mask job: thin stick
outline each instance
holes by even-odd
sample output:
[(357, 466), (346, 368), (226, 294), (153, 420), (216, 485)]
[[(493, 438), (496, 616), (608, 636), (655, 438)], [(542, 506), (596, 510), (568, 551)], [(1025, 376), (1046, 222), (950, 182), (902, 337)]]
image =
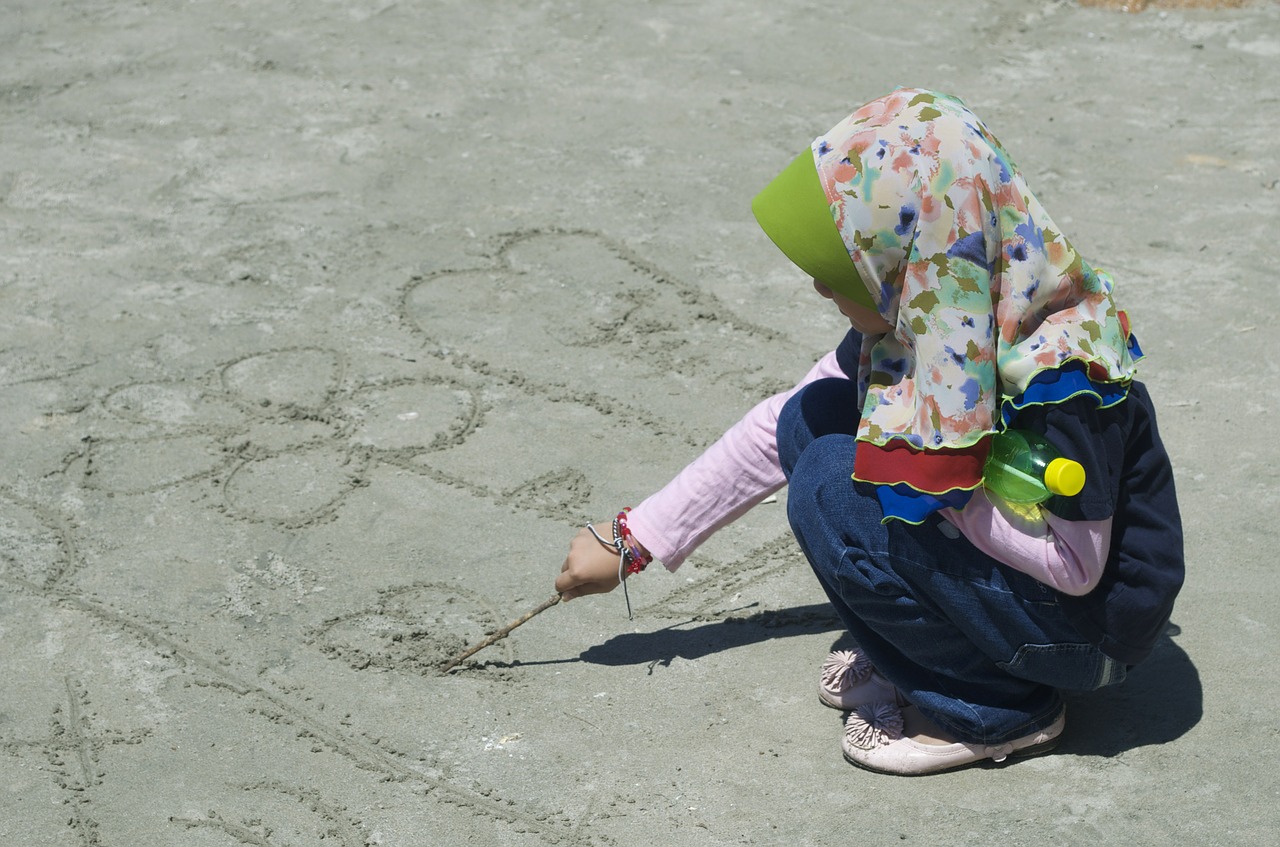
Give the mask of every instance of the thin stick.
[(512, 631), (537, 615), (560, 602), (561, 596), (557, 594), (548, 599), (532, 610), (513, 621), (509, 624), (493, 632), (477, 643), (442, 665), (441, 672), (448, 673), (463, 661), (482, 649), (489, 646), (506, 637)]

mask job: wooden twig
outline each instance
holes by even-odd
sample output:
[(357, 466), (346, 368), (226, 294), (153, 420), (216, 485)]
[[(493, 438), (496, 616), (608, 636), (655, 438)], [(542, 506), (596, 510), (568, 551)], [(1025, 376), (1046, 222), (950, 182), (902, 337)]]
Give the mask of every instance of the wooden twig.
[(532, 610), (513, 621), (509, 624), (491, 633), (479, 642), (465, 650), (441, 666), (441, 673), (448, 673), (466, 659), (482, 649), (491, 645), (504, 638), (512, 631), (537, 615), (560, 602), (560, 595), (556, 594)]

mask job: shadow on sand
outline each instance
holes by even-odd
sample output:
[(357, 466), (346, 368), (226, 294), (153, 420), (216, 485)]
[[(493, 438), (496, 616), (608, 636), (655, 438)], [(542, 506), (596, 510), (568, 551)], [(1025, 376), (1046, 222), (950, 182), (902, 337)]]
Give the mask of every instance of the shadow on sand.
[(1114, 756), (1139, 747), (1162, 744), (1178, 738), (1198, 724), (1203, 714), (1203, 692), (1198, 672), (1187, 653), (1172, 640), (1182, 629), (1171, 623), (1151, 654), (1144, 662), (1133, 668), (1122, 683), (1092, 692), (1068, 694), (1068, 726), (1058, 752), (1084, 756)]
[(654, 632), (621, 634), (583, 652), (580, 658), (585, 662), (612, 666), (636, 664), (669, 665), (674, 658), (692, 660), (722, 651), (796, 635), (843, 631), (843, 625), (830, 605), (824, 603), (785, 609), (760, 611), (747, 616), (722, 619), (690, 628), (684, 628), (694, 621), (678, 623)]
[[(1069, 723), (1059, 752), (1082, 756), (1114, 757), (1134, 748), (1170, 742), (1189, 731), (1203, 716), (1203, 694), (1198, 672), (1188, 655), (1171, 639), (1182, 631), (1171, 623), (1148, 659), (1130, 671), (1125, 682), (1093, 692), (1067, 694)], [(583, 652), (580, 661), (610, 666), (633, 665), (667, 666), (675, 658), (692, 660), (722, 651), (796, 635), (830, 632), (840, 633), (833, 648), (845, 648), (853, 646), (834, 610), (825, 603), (779, 610), (769, 610), (685, 628), (685, 622), (653, 632), (621, 634)]]

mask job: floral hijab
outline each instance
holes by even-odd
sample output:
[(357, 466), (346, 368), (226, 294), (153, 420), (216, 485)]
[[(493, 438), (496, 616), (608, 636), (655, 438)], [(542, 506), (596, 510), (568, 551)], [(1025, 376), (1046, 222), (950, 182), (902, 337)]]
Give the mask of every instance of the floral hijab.
[(963, 505), (980, 481), (990, 439), (1025, 405), (1060, 402), (1083, 393), (1096, 397), (1100, 406), (1123, 401), (1141, 353), (1112, 297), (1112, 279), (1084, 262), (1034, 197), (1010, 156), (976, 116), (957, 98), (924, 90), (900, 89), (859, 109), (812, 144), (815, 165), (841, 237), (880, 314), (895, 328), (891, 333), (863, 338), (859, 375), (862, 404), (854, 478), (877, 484), (886, 517), (918, 522), (937, 508)]

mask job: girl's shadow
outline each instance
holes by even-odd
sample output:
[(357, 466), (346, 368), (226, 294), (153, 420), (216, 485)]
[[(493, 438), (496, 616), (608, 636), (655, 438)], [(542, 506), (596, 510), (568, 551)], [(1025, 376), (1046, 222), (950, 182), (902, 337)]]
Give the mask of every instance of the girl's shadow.
[[(1171, 622), (1149, 658), (1130, 671), (1124, 682), (1094, 692), (1068, 693), (1069, 728), (1058, 751), (1075, 755), (1112, 757), (1135, 748), (1168, 742), (1182, 736), (1199, 722), (1203, 713), (1203, 694), (1198, 672), (1187, 654), (1171, 639), (1182, 631)], [(614, 666), (646, 664), (651, 668), (669, 665), (675, 657), (691, 660), (726, 650), (791, 636), (827, 632), (843, 632), (843, 625), (829, 604), (816, 604), (788, 609), (759, 611), (746, 617), (723, 619), (685, 630), (683, 622), (654, 632), (621, 634), (581, 653), (584, 662)], [(853, 646), (846, 634), (836, 640), (835, 648)]]
[(718, 620), (689, 629), (681, 628), (692, 622), (681, 622), (651, 633), (629, 633), (616, 636), (583, 652), (580, 659), (586, 662), (612, 666), (642, 664), (668, 666), (674, 658), (696, 659), (718, 652), (790, 636), (843, 630), (843, 625), (830, 605), (824, 603), (778, 610), (765, 610), (746, 616)]
[(1203, 714), (1203, 692), (1198, 672), (1187, 653), (1172, 640), (1182, 629), (1170, 622), (1150, 657), (1130, 671), (1124, 682), (1092, 692), (1068, 694), (1068, 730), (1058, 751), (1077, 755), (1111, 757), (1142, 746), (1161, 744), (1177, 739), (1198, 724)]

